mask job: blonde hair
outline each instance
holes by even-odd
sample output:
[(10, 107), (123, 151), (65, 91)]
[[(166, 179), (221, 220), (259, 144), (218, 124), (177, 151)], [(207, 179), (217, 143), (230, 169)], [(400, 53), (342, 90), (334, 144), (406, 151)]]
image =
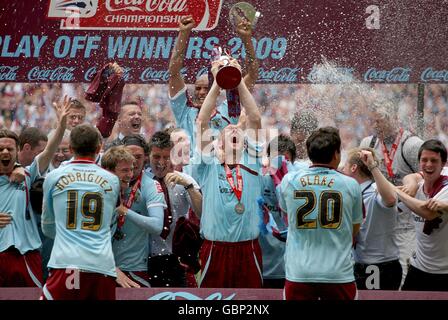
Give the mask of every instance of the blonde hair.
[(361, 174), (364, 176), (372, 179), (373, 177), (372, 173), (370, 171), (367, 166), (363, 163), (359, 154), (363, 150), (371, 152), (374, 159), (377, 163), (379, 161), (375, 153), (374, 149), (366, 147), (364, 148), (354, 148), (349, 150), (347, 154), (347, 160), (350, 165), (356, 164)]
[(115, 146), (117, 147), (112, 147), (107, 150), (102, 157), (101, 162), (101, 166), (105, 169), (109, 170), (110, 171), (114, 171), (116, 167), (116, 165), (121, 161), (132, 162), (136, 161), (133, 155), (127, 150), (125, 146)]

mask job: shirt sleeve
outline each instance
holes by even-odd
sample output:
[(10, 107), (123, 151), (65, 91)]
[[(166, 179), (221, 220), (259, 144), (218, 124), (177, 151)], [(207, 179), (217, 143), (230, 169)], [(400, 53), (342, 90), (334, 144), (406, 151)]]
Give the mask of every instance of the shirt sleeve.
[(353, 181), (353, 187), (354, 191), (353, 196), (354, 197), (353, 202), (352, 218), (353, 224), (358, 224), (362, 223), (363, 219), (363, 209), (362, 194), (360, 186), (356, 181)]
[(279, 206), (282, 211), (287, 212), (287, 208), (286, 201), (285, 197), (287, 189), (289, 178), (289, 176), (291, 175), (287, 174), (283, 177), (281, 184), (277, 186), (276, 191), (276, 193), (278, 201)]
[(53, 184), (51, 179), (47, 177), (44, 182), (43, 187), (43, 208), (42, 212), (41, 221), (42, 230), (43, 234), (50, 238), (54, 239), (56, 234), (55, 225), (55, 217), (52, 198), (52, 192)]
[(170, 103), (171, 109), (174, 115), (175, 120), (177, 125), (180, 126), (181, 123), (184, 122), (187, 115), (189, 109), (190, 109), (187, 105), (187, 90), (186, 86), (178, 92), (174, 97), (170, 98)]
[(148, 208), (148, 216), (144, 216), (133, 211), (133, 210), (129, 209), (127, 214), (127, 218), (134, 223), (140, 228), (145, 231), (151, 234), (159, 235), (162, 231), (163, 227), (164, 215), (164, 210), (162, 206), (153, 206)]

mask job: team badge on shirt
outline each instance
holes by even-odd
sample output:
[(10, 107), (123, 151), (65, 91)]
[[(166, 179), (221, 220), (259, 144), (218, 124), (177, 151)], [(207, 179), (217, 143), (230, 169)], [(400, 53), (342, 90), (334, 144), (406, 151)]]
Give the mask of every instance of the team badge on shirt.
[(163, 189), (161, 185), (158, 181), (154, 181), (156, 185), (157, 192), (159, 193), (163, 193)]

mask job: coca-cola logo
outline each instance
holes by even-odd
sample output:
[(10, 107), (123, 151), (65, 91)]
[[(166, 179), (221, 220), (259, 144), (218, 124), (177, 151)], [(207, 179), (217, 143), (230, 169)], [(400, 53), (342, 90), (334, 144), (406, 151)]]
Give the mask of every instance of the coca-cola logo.
[(340, 67), (329, 68), (327, 69), (319, 67), (314, 66), (310, 73), (309, 73), (307, 78), (309, 82), (316, 83), (344, 83), (351, 82), (353, 79), (354, 68)]
[(143, 82), (167, 82), (169, 79), (169, 75), (170, 75), (168, 70), (157, 70), (151, 67), (147, 67), (141, 74), (140, 79)]
[(178, 30), (178, 25), (179, 21), (183, 16), (192, 15), (196, 23), (195, 30), (212, 30), (217, 26), (222, 6), (224, 0), (107, 0), (103, 1), (93, 0), (51, 0), (48, 15), (49, 18), (68, 18), (61, 21), (61, 29), (76, 29), (80, 30), (85, 29), (111, 30), (115, 29), (162, 30)]
[(367, 82), (409, 82), (411, 72), (410, 68), (397, 67), (390, 70), (378, 70), (375, 68), (370, 68), (365, 74), (363, 79)]
[(277, 70), (265, 70), (262, 68), (259, 69), (259, 82), (272, 83), (288, 83), (297, 82), (298, 76), (298, 72), (302, 70), (301, 68), (294, 68), (284, 67), (286, 68), (281, 68)]
[(187, 5), (188, 0), (106, 0), (106, 6), (107, 10), (111, 12), (122, 11), (126, 11), (126, 10), (134, 12), (138, 11), (151, 13), (154, 12), (162, 13), (163, 12), (175, 12), (177, 13), (186, 11)]
[(52, 81), (71, 82), (75, 80), (74, 74), (73, 73), (76, 68), (74, 67), (58, 67), (54, 69), (44, 69), (37, 66), (29, 71), (27, 76), (29, 81)]
[(0, 81), (16, 81), (18, 66), (13, 67), (11, 66), (0, 66)]
[(440, 82), (448, 82), (448, 70), (434, 70), (433, 68), (429, 67), (422, 72), (421, 77), (420, 77), (423, 82), (435, 81)]
[[(84, 74), (84, 80), (88, 82), (91, 82), (93, 79), (97, 71), (97, 67), (92, 67), (88, 69), (87, 70)], [(123, 73), (123, 80), (127, 82), (131, 80), (131, 74), (132, 68), (126, 67), (122, 67)]]

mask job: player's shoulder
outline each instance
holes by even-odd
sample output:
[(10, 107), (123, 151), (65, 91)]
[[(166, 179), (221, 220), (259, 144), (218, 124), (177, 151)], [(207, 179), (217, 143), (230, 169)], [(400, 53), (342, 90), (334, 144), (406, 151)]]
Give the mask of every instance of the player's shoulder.
[(337, 179), (348, 185), (357, 189), (358, 187), (359, 189), (359, 184), (354, 178), (347, 175), (342, 172), (335, 170), (334, 169), (334, 174), (339, 178)]

